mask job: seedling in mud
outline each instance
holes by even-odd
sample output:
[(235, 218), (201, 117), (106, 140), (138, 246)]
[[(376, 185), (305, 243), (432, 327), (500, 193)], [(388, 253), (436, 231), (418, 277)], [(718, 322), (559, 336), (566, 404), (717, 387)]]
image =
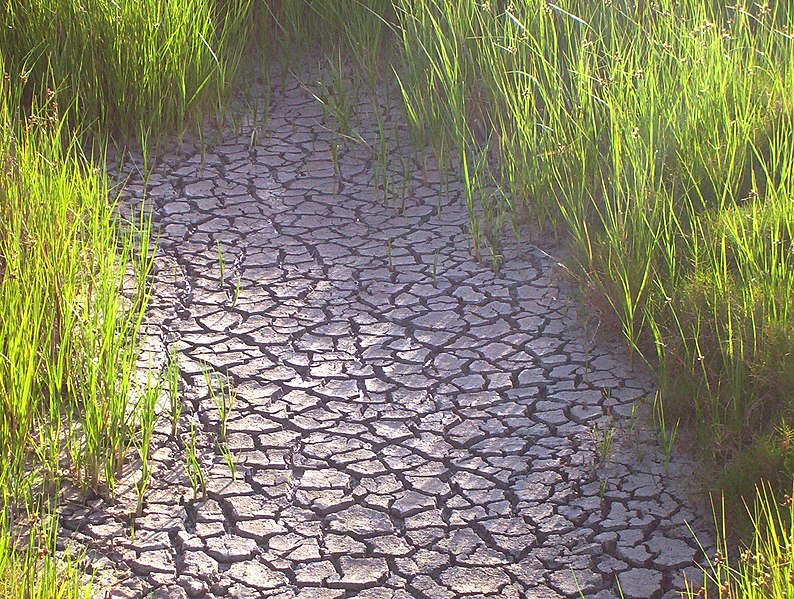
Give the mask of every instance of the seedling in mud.
[(628, 429), (630, 433), (637, 435), (639, 434), (640, 427), (639, 423), (640, 415), (640, 401), (635, 401), (631, 406), (631, 411), (629, 416)]
[(389, 193), (389, 181), (388, 166), (389, 144), (385, 127), (385, 123), (379, 112), (376, 112), (378, 129), (378, 148), (376, 153), (374, 153), (373, 176), (373, 185), (376, 190), (383, 188), (383, 198), (385, 204), (388, 201)]
[(239, 273), (234, 284), (234, 292), (232, 293), (230, 286), (227, 287), (226, 283), (227, 267), (220, 241), (216, 241), (216, 258), (219, 269), (219, 288), (224, 291), (227, 297), (227, 301), (231, 301), (231, 306), (236, 306), (238, 301), (242, 282)]
[(386, 174), (383, 179), (383, 197), (384, 203), (387, 203), (391, 196), (391, 192), (393, 176), (390, 174)]
[(177, 437), (179, 420), (183, 411), (184, 405), (179, 390), (180, 373), (178, 363), (178, 352), (175, 344), (171, 352), (165, 375), (166, 378), (169, 401), (171, 425), (171, 435), (175, 440)]
[(433, 280), (433, 287), (436, 288), (438, 284), (437, 271), (438, 273), (438, 261), (439, 257), (440, 249), (436, 249), (434, 253), (432, 272)]
[(592, 435), (598, 449), (598, 457), (600, 465), (606, 465), (611, 457), (613, 447), (615, 431), (615, 426), (611, 423), (602, 427), (597, 424), (592, 428)]
[(202, 496), (206, 496), (206, 475), (199, 461), (197, 443), (197, 423), (194, 417), (191, 420), (190, 430), (187, 441), (185, 444), (186, 450), (185, 454), (186, 460), (186, 471), (194, 492), (194, 498), (198, 497), (198, 491), (200, 487), (202, 492)]
[(140, 131), (141, 154), (143, 171), (142, 174), (142, 181), (145, 189), (147, 187), (151, 178), (154, 161), (150, 155), (152, 144), (151, 127), (148, 128), (141, 124)]
[(408, 191), (409, 179), (404, 172), (402, 179), (401, 180), (400, 197), (401, 202), (400, 211), (401, 214), (405, 212), (406, 208), (406, 200), (408, 197)]
[[(335, 60), (328, 60), (331, 74), (330, 86), (321, 80), (316, 82), (316, 92), (310, 89), (305, 85), (301, 85), (322, 105), (324, 114), (332, 116), (336, 121), (339, 133), (347, 136), (351, 135), (353, 130), (352, 123), (354, 108), (358, 101), (358, 88), (356, 80), (347, 78), (344, 73), (343, 60), (340, 50)], [(352, 84), (353, 99), (350, 98)]]
[(338, 179), (341, 180), (341, 173), (339, 161), (339, 145), (338, 141), (335, 136), (330, 145), (330, 149), (333, 166)]
[(149, 457), (152, 436), (157, 418), (156, 413), (157, 400), (161, 392), (161, 386), (153, 384), (150, 378), (143, 393), (140, 398), (137, 407), (139, 426), (139, 434), (136, 441), (138, 452), (141, 462), (141, 476), (136, 486), (137, 499), (136, 516), (140, 516), (142, 512), (145, 493), (151, 478), (151, 473)]
[(220, 285), (222, 289), (225, 279), (225, 263), (224, 259), (221, 245), (220, 241), (216, 241), (216, 245), (217, 261), (219, 266), (220, 276)]
[(259, 134), (267, 135), (268, 121), (270, 113), (271, 97), (271, 87), (269, 75), (266, 72), (263, 77), (263, 84), (262, 105), (260, 111), (260, 98), (254, 98), (254, 108), (252, 116), (252, 127), (250, 143), (252, 149), (258, 142)]
[[(395, 136), (395, 146), (400, 162), (401, 168), (400, 195), (401, 203), (400, 212), (404, 214), (406, 201), (408, 196), (409, 186), (412, 176), (410, 167), (410, 163), (403, 148), (400, 135), (400, 127), (394, 128)], [(396, 208), (396, 199), (395, 206)]]
[(601, 479), (599, 494), (599, 499), (602, 510), (604, 508), (604, 504), (606, 493), (608, 489), (609, 483), (609, 479), (605, 477)]
[(236, 280), (235, 285), (234, 295), (232, 301), (232, 307), (236, 306), (238, 302), (241, 289), (242, 279), (238, 276)]
[(475, 221), (470, 223), (469, 230), (470, 249), (474, 256), (475, 260), (480, 261), (481, 255), (481, 236), (480, 221)]
[(491, 261), (491, 266), (494, 271), (497, 272), (500, 270), (504, 262), (504, 258), (502, 254), (492, 245), (490, 245)]
[(205, 130), (203, 125), (200, 125), (197, 130), (199, 138), (200, 154), (201, 159), (200, 164), (201, 168), (205, 167), (206, 161), (206, 154), (208, 143), (205, 137)]
[[(220, 438), (224, 443), (226, 439), (227, 426), (229, 417), (236, 401), (236, 389), (234, 389), (231, 381), (228, 376), (224, 377), (219, 376), (213, 377), (208, 368), (203, 368), (203, 374), (211, 397), (218, 410), (220, 421)], [(218, 387), (216, 390), (216, 381)]]
[(669, 469), (669, 464), (678, 430), (680, 419), (677, 419), (674, 425), (671, 428), (665, 417), (663, 402), (661, 398), (661, 394), (657, 392), (654, 399), (653, 411), (656, 422), (658, 426), (658, 439), (663, 452), (665, 469)]

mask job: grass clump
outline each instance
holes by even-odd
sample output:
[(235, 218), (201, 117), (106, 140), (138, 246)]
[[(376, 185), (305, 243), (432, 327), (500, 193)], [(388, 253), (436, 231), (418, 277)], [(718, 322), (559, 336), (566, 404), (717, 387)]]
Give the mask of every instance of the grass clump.
[(99, 0), (11, 0), (0, 5), (0, 46), (10, 71), (24, 72), (29, 82), (28, 94), (54, 81), (63, 87), (62, 99), (75, 105), (74, 117), (82, 124), (94, 123), (118, 137), (137, 137), (143, 129), (171, 130), (183, 127), (189, 119), (197, 120), (209, 110), (222, 108), (246, 43), (252, 0), (185, 0), (178, 2), (164, 2), (160, 0), (121, 0), (114, 2)]
[(41, 483), (57, 479), (64, 472), (89, 488), (112, 487), (124, 460), (132, 430), (128, 402), (134, 383), (135, 342), (149, 295), (144, 281), (150, 269), (148, 227), (119, 223), (104, 168), (83, 155), (73, 136), (64, 129), (65, 118), (57, 113), (54, 95), (46, 107), (33, 106), (33, 113), (23, 120), (10, 105), (13, 101), (3, 97), (0, 154), (4, 163), (0, 173), (0, 303), (0, 335), (3, 358), (0, 362), (0, 445), (4, 447), (0, 487), (12, 496), (22, 496)]
[(102, 160), (93, 160), (81, 151), (77, 132), (71, 131), (54, 92), (37, 93), (22, 112), (24, 78), (9, 73), (0, 83), (0, 574), (0, 596), (27, 597), (80, 596), (80, 572), (74, 559), (57, 555), (57, 504), (63, 483), (110, 497), (137, 432), (137, 413), (149, 407), (130, 405), (134, 394), (138, 336), (148, 298), (146, 279), (151, 268), (149, 222), (122, 223), (117, 214)]
[[(669, 418), (695, 421), (705, 448), (733, 482), (734, 503), (742, 493), (752, 497), (759, 472), (773, 473), (778, 484), (792, 478), (791, 443), (784, 424), (794, 421), (791, 387), (794, 368), (794, 244), (792, 97), (794, 86), (794, 21), (786, 5), (739, 3), (729, 6), (702, 0), (598, 3), (574, 0), (550, 4), (538, 1), (445, 3), (437, 0), (400, 0), (395, 3), (401, 28), (402, 64), (397, 71), (415, 138), (430, 148), (441, 164), (460, 160), (476, 242), (498, 243), (504, 225), (529, 220), (570, 238), (577, 272), (592, 301), (603, 306), (603, 317), (617, 320), (630, 346), (658, 367)], [(762, 469), (736, 469), (744, 452), (770, 456)], [(504, 193), (485, 194), (483, 182), (495, 182)], [(751, 448), (778, 444), (774, 452)]]
[(731, 555), (725, 533), (728, 529), (724, 520), (718, 523), (718, 532), (722, 532), (719, 543), (720, 547), (711, 563), (703, 569), (703, 581), (687, 581), (687, 591), (684, 596), (689, 598), (750, 599), (784, 599), (794, 596), (794, 523), (794, 506), (790, 494), (785, 494), (783, 504), (776, 503), (775, 493), (766, 485), (758, 489), (753, 509), (747, 509), (752, 525), (751, 541), (739, 553), (738, 559)]
[(51, 599), (56, 597), (66, 599), (86, 599), (90, 596), (91, 584), (86, 585), (75, 557), (68, 554), (59, 556), (54, 555), (52, 548), (56, 546), (57, 521), (49, 517), (42, 519), (37, 515), (27, 521), (27, 527), (24, 534), (11, 535), (10, 530), (18, 530), (19, 526), (8, 521), (8, 512), (4, 511), (0, 513), (0, 563), (0, 599), (17, 599), (21, 597), (32, 599)]
[(111, 498), (132, 447), (136, 448), (143, 464), (137, 509), (140, 513), (149, 477), (148, 458), (160, 382), (137, 378), (138, 339), (148, 299), (147, 279), (152, 267), (151, 227), (144, 213), (137, 222), (123, 222), (118, 216), (102, 153), (85, 154), (83, 147), (101, 148), (113, 141), (152, 140), (165, 132), (181, 132), (213, 110), (222, 110), (248, 37), (251, 0), (131, 1), (14, 0), (0, 4), (0, 160), (0, 581), (0, 597), (79, 597), (86, 591), (77, 558), (58, 551), (58, 500), (65, 485)]
[[(794, 475), (794, 403), (790, 392), (794, 367), (794, 202), (794, 104), (794, 16), (786, 3), (723, 3), (706, 0), (660, 0), (653, 2), (567, 0), (551, 3), (540, 0), (445, 2), (438, 0), (394, 0), (376, 5), (318, 0), (314, 2), (269, 3), (284, 33), (303, 44), (320, 38), (342, 44), (359, 63), (377, 64), (381, 57), (360, 59), (356, 49), (369, 29), (358, 22), (377, 14), (403, 98), (414, 144), (430, 152), (443, 171), (456, 169), (465, 185), (475, 252), (500, 263), (499, 240), (508, 225), (517, 233), (526, 221), (569, 239), (575, 271), (599, 317), (614, 322), (632, 348), (659, 371), (661, 392), (656, 406), (666, 462), (680, 421), (693, 423), (718, 473), (706, 484), (725, 493), (730, 512), (740, 513), (743, 497), (750, 503), (762, 479), (782, 494)], [(761, 539), (768, 528), (755, 529)]]

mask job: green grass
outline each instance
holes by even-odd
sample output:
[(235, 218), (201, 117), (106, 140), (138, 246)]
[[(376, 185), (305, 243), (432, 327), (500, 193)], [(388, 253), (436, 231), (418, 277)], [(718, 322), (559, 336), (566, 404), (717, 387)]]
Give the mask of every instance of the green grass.
[(685, 597), (692, 598), (782, 599), (794, 596), (794, 504), (789, 494), (785, 495), (783, 503), (778, 505), (774, 492), (767, 486), (761, 486), (758, 491), (753, 507), (747, 509), (752, 525), (751, 542), (742, 549), (737, 556), (731, 554), (731, 546), (725, 534), (729, 529), (724, 520), (717, 522), (718, 541), (719, 548), (710, 564), (703, 568), (703, 579), (688, 581)]
[(31, 596), (51, 596), (36, 589), (71, 583), (73, 572), (63, 578), (55, 570), (74, 566), (55, 560), (55, 526), (29, 540), (30, 549), (19, 554), (17, 538), (31, 518), (38, 522), (48, 521), (57, 509), (59, 490), (64, 482), (110, 497), (137, 431), (135, 406), (129, 406), (135, 387), (136, 342), (148, 296), (145, 279), (150, 269), (148, 222), (120, 223), (102, 162), (85, 156), (58, 109), (58, 95), (46, 94), (46, 105), (35, 100), (23, 115), (19, 90), (5, 80), (0, 85), (0, 333), (0, 564), (9, 569), (9, 580), (30, 578)]
[(251, 18), (251, 0), (181, 0), (175, 3), (156, 0), (121, 0), (110, 2), (103, 0), (11, 0), (0, 5), (0, 44), (9, 72), (26, 72), (30, 91), (46, 85), (63, 87), (62, 101), (75, 104), (74, 118), (83, 125), (94, 124), (118, 137), (136, 139), (142, 130), (172, 131), (197, 122), (210, 110), (222, 110), (229, 92), (229, 85), (239, 63)]
[[(27, 521), (28, 527), (24, 534), (11, 535), (5, 532), (0, 536), (0, 599), (17, 599), (21, 597), (32, 599), (77, 599), (90, 597), (91, 585), (84, 580), (75, 556), (67, 555), (55, 556), (52, 549), (56, 542), (56, 524), (50, 517), (42, 518), (37, 515)], [(20, 528), (8, 521), (8, 511), (3, 511), (0, 515), (0, 530), (6, 531)]]
[[(615, 323), (632, 349), (659, 371), (660, 401), (655, 409), (667, 460), (679, 420), (695, 429), (717, 475), (711, 486), (725, 492), (729, 514), (740, 512), (742, 496), (752, 504), (758, 482), (769, 481), (753, 524), (755, 554), (791, 562), (791, 545), (769, 522), (789, 523), (788, 512), (772, 512), (771, 490), (787, 490), (794, 473), (794, 175), (794, 16), (786, 3), (723, 3), (710, 0), (447, 2), (440, 0), (188, 0), (179, 3), (154, 0), (13, 0), (0, 5), (0, 64), (7, 75), (0, 84), (0, 350), (0, 596), (15, 596), (26, 583), (34, 596), (78, 596), (77, 560), (57, 558), (52, 525), (31, 535), (26, 522), (50, 522), (63, 483), (110, 495), (133, 447), (146, 467), (153, 420), (155, 378), (146, 389), (135, 389), (136, 340), (146, 303), (151, 250), (147, 217), (133, 224), (119, 221), (100, 151), (107, 143), (148, 142), (223, 118), (233, 81), (246, 57), (302, 57), (320, 48), (338, 72), (319, 93), (336, 120), (342, 140), (355, 137), (342, 66), (356, 64), (364, 92), (385, 79), (403, 98), (414, 146), (464, 182), (475, 257), (501, 266), (500, 239), (529, 225), (569, 241), (572, 267), (597, 318)], [(197, 492), (207, 484), (196, 454), (196, 428), (186, 441), (186, 463)], [(179, 436), (178, 372), (168, 371), (173, 437)], [(741, 577), (765, 584), (758, 566), (734, 569), (735, 594), (743, 596)], [(149, 476), (145, 466), (139, 486), (142, 503)]]
[(142, 463), (137, 512), (142, 509), (150, 475), (149, 452), (162, 383), (156, 375), (141, 383), (137, 371), (138, 339), (148, 299), (153, 251), (150, 224), (144, 211), (134, 223), (121, 220), (101, 149), (109, 143), (158, 142), (164, 133), (182, 134), (189, 125), (202, 126), (208, 114), (222, 115), (230, 82), (242, 56), (252, 7), (248, 0), (167, 2), (121, 0), (117, 2), (36, 0), (7, 2), (0, 5), (0, 191), (0, 581), (0, 597), (79, 597), (87, 592), (78, 556), (56, 551), (58, 503), (63, 487), (72, 487), (113, 500), (115, 484), (135, 452)]
[[(466, 188), (476, 246), (498, 238), (505, 222), (529, 222), (570, 239), (575, 269), (591, 302), (602, 307), (602, 317), (617, 322), (630, 346), (658, 369), (669, 420), (694, 421), (707, 453), (723, 468), (727, 490), (751, 497), (760, 471), (783, 484), (792, 477), (791, 433), (785, 424), (794, 421), (794, 402), (790, 393), (794, 368), (794, 203), (794, 144), (791, 90), (794, 86), (794, 20), (783, 5), (740, 4), (729, 7), (702, 0), (649, 3), (568, 1), (554, 4), (533, 1), (444, 3), (436, 0), (402, 0), (396, 3), (401, 35), (401, 64), (396, 68), (415, 136), (443, 163), (456, 155)], [(483, 197), (478, 157), (486, 154), (498, 165), (489, 175), (505, 192), (494, 198)], [(737, 469), (747, 451), (768, 457), (761, 469)], [(754, 450), (758, 444), (778, 450)]]

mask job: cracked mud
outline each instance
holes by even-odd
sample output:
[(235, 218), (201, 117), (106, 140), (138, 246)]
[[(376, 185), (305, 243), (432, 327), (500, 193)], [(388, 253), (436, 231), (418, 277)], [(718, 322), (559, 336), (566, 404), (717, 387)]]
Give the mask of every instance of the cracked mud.
[[(290, 83), (274, 97), (265, 138), (252, 146), (250, 128), (201, 154), (198, 150), (165, 157), (147, 184), (161, 243), (149, 325), (148, 358), (163, 361), (176, 346), (186, 410), (180, 428), (197, 419), (199, 458), (207, 474), (207, 498), (195, 497), (184, 466), (184, 451), (169, 437), (170, 423), (161, 422), (153, 450), (154, 474), (142, 517), (136, 519), (134, 538), (122, 507), (70, 506), (63, 519), (97, 571), (97, 585), (111, 597), (449, 598), (470, 597), (617, 597), (617, 578), (627, 599), (674, 597), (698, 555), (689, 524), (700, 534), (707, 520), (689, 491), (694, 463), (675, 451), (668, 467), (649, 420), (637, 418), (631, 407), (654, 392), (651, 378), (642, 368), (632, 368), (622, 342), (602, 340), (586, 329), (554, 259), (525, 240), (504, 242), (504, 265), (498, 273), (471, 256), (468, 212), (457, 184), (444, 185), (434, 168), (406, 170), (397, 162), (403, 150), (392, 140), (388, 169), (376, 175), (378, 163), (364, 143), (342, 145), (336, 165), (331, 152), (334, 124), (300, 84)], [(228, 423), (228, 444), (236, 465), (236, 480), (217, 448), (221, 420), (204, 378), (206, 368), (230, 380), (238, 392)], [(379, 143), (374, 121), (360, 133), (373, 149)], [(126, 190), (132, 201), (143, 196), (144, 186), (133, 178)], [(394, 116), (385, 127), (407, 141), (405, 126)], [(615, 435), (607, 456), (603, 439), (614, 425)], [(385, 198), (384, 181), (396, 192)], [(363, 99), (362, 115), (373, 108)]]

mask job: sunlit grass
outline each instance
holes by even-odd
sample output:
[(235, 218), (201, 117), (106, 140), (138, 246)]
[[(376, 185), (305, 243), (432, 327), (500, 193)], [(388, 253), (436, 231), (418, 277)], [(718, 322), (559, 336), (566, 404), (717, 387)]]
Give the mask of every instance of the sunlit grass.
[(0, 8), (0, 43), (8, 69), (18, 72), (23, 71), (34, 89), (55, 82), (64, 88), (62, 100), (76, 101), (75, 117), (83, 124), (95, 123), (122, 137), (137, 137), (142, 127), (167, 131), (184, 125), (187, 119), (211, 107), (221, 109), (242, 52), (250, 9), (250, 0), (186, 0), (178, 2), (162, 2), (158, 0), (122, 0), (115, 2), (100, 0), (35, 0), (4, 2)]
[[(727, 492), (729, 508), (737, 512), (741, 496), (751, 502), (759, 479), (786, 490), (794, 472), (794, 155), (794, 18), (787, 4), (693, 0), (645, 2), (540, 1), (342, 0), (30, 1), (14, 0), (0, 4), (0, 60), (7, 75), (0, 84), (0, 482), (2, 497), (0, 597), (12, 596), (37, 567), (45, 568), (31, 596), (49, 596), (61, 580), (66, 597), (79, 593), (75, 562), (56, 560), (52, 526), (30, 551), (10, 543), (31, 513), (46, 521), (64, 481), (109, 495), (133, 446), (146, 466), (155, 402), (150, 390), (134, 390), (135, 343), (146, 303), (146, 276), (151, 252), (147, 219), (125, 224), (118, 219), (100, 152), (85, 156), (82, 147), (102, 148), (108, 138), (146, 140), (202, 123), (209, 112), (223, 113), (247, 43), (253, 41), (264, 61), (271, 52), (287, 60), (321, 48), (337, 71), (327, 89), (316, 90), (337, 122), (342, 140), (354, 139), (356, 96), (348, 96), (342, 64), (356, 64), (362, 82), (374, 93), (379, 80), (396, 76), (415, 148), (463, 181), (475, 256), (501, 266), (500, 238), (529, 224), (570, 241), (573, 268), (590, 303), (621, 330), (631, 348), (657, 369), (666, 421), (692, 423), (718, 472), (713, 485)], [(766, 490), (756, 524), (756, 555), (791, 555), (790, 536), (772, 535), (770, 522), (787, 522)], [(742, 580), (759, 582), (766, 575), (750, 564), (714, 579), (743, 593)], [(185, 456), (196, 491), (207, 484), (196, 459), (196, 429), (192, 428)], [(181, 414), (176, 373), (169, 372), (172, 437)], [(381, 141), (377, 161), (384, 173), (389, 144), (381, 124)], [(144, 468), (138, 507), (142, 506), (149, 470)], [(130, 405), (131, 397), (146, 397), (140, 408)]]
[(138, 431), (136, 413), (152, 408), (133, 404), (137, 339), (148, 298), (146, 279), (151, 266), (148, 220), (122, 224), (117, 214), (103, 162), (84, 155), (54, 92), (45, 92), (23, 112), (20, 86), (9, 78), (0, 83), (0, 326), (0, 567), (5, 573), (0, 596), (31, 597), (73, 596), (81, 589), (75, 563), (56, 555), (58, 492), (65, 483), (110, 497)]
[(688, 580), (685, 597), (732, 599), (786, 599), (794, 596), (794, 505), (790, 494), (785, 494), (782, 504), (778, 503), (774, 493), (765, 485), (758, 490), (755, 502), (748, 510), (752, 526), (752, 539), (733, 555), (727, 538), (730, 534), (730, 529), (724, 521), (718, 521), (719, 548), (714, 555), (713, 561), (703, 569), (703, 577), (698, 580)]
[(251, 0), (123, 1), (11, 0), (0, 7), (0, 249), (0, 597), (76, 597), (84, 594), (86, 581), (76, 558), (59, 550), (57, 518), (60, 490), (67, 485), (110, 499), (134, 449), (143, 466), (138, 492), (137, 514), (141, 512), (149, 479), (149, 452), (162, 383), (157, 374), (141, 377), (137, 371), (138, 340), (148, 299), (153, 252), (150, 223), (145, 210), (132, 223), (121, 220), (101, 149), (108, 143), (144, 142), (144, 169), (150, 169), (150, 145), (169, 133), (182, 134), (188, 125), (201, 126), (210, 111), (222, 117), (231, 84), (247, 41)]
[(0, 44), (8, 70), (16, 72), (24, 71), (33, 89), (55, 82), (64, 89), (60, 100), (75, 103), (74, 117), (83, 125), (95, 124), (119, 137), (136, 139), (142, 130), (170, 131), (198, 121), (209, 109), (222, 110), (246, 41), (251, 13), (251, 0), (181, 0), (175, 3), (156, 0), (122, 0), (111, 2), (103, 0), (12, 0), (0, 4)]
[[(794, 417), (790, 390), (794, 343), (794, 245), (792, 98), (794, 63), (791, 16), (783, 5), (739, 4), (728, 6), (701, 0), (649, 3), (568, 1), (551, 4), (536, 1), (447, 3), (434, 0), (402, 0), (396, 3), (402, 38), (402, 63), (397, 71), (414, 134), (444, 163), (456, 154), (467, 192), (476, 249), (479, 236), (517, 217), (570, 238), (576, 267), (586, 293), (619, 323), (629, 344), (658, 369), (669, 416), (695, 422), (707, 450), (735, 482), (731, 491), (752, 495), (757, 472), (772, 473), (779, 484), (792, 476), (791, 443), (780, 427)], [(759, 469), (736, 473), (730, 465), (759, 441), (787, 447), (782, 458)], [(495, 158), (493, 177), (506, 192), (484, 201), (473, 157), (484, 152)]]
[(18, 599), (22, 597), (29, 599), (82, 599), (90, 596), (91, 588), (90, 581), (85, 580), (77, 561), (77, 556), (66, 554), (57, 555), (52, 551), (56, 544), (57, 523), (47, 516), (43, 519), (36, 513), (27, 521), (24, 532), (20, 532), (19, 522), (15, 525), (8, 521), (8, 511), (4, 510), (0, 515), (0, 593), (0, 599)]

